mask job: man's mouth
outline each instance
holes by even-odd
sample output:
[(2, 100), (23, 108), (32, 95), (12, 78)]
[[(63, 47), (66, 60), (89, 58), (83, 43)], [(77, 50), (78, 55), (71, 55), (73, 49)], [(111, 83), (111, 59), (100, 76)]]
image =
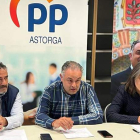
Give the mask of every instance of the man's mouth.
[(140, 58), (138, 58), (138, 62), (140, 62)]
[(77, 89), (72, 89), (70, 90), (75, 91)]
[(7, 86), (0, 86), (0, 89), (7, 88)]

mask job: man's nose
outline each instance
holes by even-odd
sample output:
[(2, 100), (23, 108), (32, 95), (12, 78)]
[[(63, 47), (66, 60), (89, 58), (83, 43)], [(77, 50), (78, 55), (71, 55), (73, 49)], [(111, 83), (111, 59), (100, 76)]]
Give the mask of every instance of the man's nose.
[(72, 87), (76, 87), (76, 82), (72, 82)]

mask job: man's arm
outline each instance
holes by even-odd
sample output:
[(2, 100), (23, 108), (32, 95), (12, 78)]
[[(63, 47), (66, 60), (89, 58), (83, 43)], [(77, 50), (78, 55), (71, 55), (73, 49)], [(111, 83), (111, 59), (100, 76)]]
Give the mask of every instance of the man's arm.
[(5, 117), (8, 123), (6, 127), (4, 128), (7, 129), (11, 129), (21, 126), (23, 122), (23, 111), (21, 99), (20, 94), (18, 93), (12, 108), (11, 112), (10, 116), (11, 115), (10, 117)]
[(52, 122), (52, 126), (55, 128), (57, 128), (61, 127), (65, 130), (68, 130), (72, 128), (73, 127), (73, 123), (74, 123), (70, 117), (60, 117), (60, 118), (55, 120), (55, 121)]
[(50, 102), (51, 98), (50, 95), (47, 91), (47, 89), (43, 94), (40, 100), (39, 106), (37, 112), (36, 116), (35, 123), (43, 127), (47, 128), (52, 129), (52, 122), (56, 119), (51, 119), (53, 118), (49, 117), (50, 111), (50, 104), (51, 100)]
[(81, 115), (76, 117), (72, 117), (72, 119), (74, 122), (74, 124), (99, 124), (103, 122), (103, 113), (97, 97), (95, 92), (93, 88), (91, 87), (88, 93), (87, 98), (87, 112), (89, 112), (85, 115)]
[(29, 110), (25, 112), (24, 113), (24, 121), (23, 125), (35, 125), (35, 118), (37, 111), (37, 106), (36, 108)]
[(37, 112), (35, 123), (43, 127), (51, 129), (54, 127), (57, 128), (61, 127), (66, 130), (66, 129), (70, 129), (73, 125), (73, 120), (72, 122), (71, 118), (61, 117), (58, 119), (54, 119), (49, 116), (51, 116), (50, 113), (51, 105), (50, 107), (51, 102), (51, 98), (50, 93), (46, 90), (43, 94), (41, 98), (39, 106)]

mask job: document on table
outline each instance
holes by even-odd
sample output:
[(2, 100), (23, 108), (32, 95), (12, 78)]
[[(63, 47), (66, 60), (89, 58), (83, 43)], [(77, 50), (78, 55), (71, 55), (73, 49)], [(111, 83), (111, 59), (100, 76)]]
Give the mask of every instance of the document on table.
[(0, 140), (27, 140), (26, 134), (24, 130), (3, 130), (5, 131), (1, 131), (0, 134)]
[(136, 132), (140, 134), (140, 125), (131, 125), (136, 131)]
[(74, 129), (66, 130), (67, 131), (64, 130), (62, 131), (66, 138), (82, 138), (89, 137), (93, 136), (88, 130), (87, 128), (82, 128), (78, 129)]

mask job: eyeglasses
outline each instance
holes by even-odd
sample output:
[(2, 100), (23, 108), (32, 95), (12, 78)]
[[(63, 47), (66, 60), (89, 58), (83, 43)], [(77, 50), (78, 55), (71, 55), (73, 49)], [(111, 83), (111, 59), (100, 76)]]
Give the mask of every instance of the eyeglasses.
[(131, 50), (133, 50), (135, 45), (138, 43), (140, 43), (140, 40), (136, 40), (138, 41), (134, 41), (131, 46)]

